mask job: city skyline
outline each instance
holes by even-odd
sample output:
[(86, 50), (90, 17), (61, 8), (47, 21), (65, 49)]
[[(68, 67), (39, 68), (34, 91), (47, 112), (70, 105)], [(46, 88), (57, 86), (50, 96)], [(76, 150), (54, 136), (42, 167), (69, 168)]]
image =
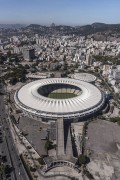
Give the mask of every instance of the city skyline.
[(111, 0), (103, 0), (99, 1), (91, 0), (93, 1), (87, 0), (83, 1), (81, 0), (77, 0), (73, 1), (65, 0), (57, 1), (59, 0), (47, 0), (41, 1), (43, 0), (37, 0), (33, 2), (32, 0), (20, 0), (22, 1), (14, 0), (0, 0), (0, 24), (14, 24), (18, 23), (23, 24), (29, 24), (33, 23), (45, 25), (49, 25), (53, 22), (58, 25), (60, 24), (67, 25), (80, 25), (91, 24), (95, 22), (99, 22), (111, 24), (120, 23), (119, 18), (120, 14), (119, 9), (120, 5), (120, 1), (118, 0), (115, 1)]

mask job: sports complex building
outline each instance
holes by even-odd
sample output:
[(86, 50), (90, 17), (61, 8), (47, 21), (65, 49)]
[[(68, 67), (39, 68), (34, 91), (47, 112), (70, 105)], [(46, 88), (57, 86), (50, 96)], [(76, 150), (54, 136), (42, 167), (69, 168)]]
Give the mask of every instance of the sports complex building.
[(96, 76), (92, 75), (94, 74), (84, 73), (75, 73), (71, 75), (71, 78), (83, 81), (91, 83), (94, 83), (96, 80), (97, 79)]
[(102, 109), (105, 103), (105, 97), (104, 93), (100, 91), (97, 87), (87, 82), (82, 81), (74, 79), (66, 78), (50, 78), (48, 79), (44, 79), (31, 82), (23, 86), (17, 91), (16, 92), (14, 96), (15, 102), (17, 107), (23, 110), (24, 114), (31, 117), (51, 119), (51, 120), (55, 120), (59, 118), (68, 119), (81, 118), (92, 115), (96, 113)]

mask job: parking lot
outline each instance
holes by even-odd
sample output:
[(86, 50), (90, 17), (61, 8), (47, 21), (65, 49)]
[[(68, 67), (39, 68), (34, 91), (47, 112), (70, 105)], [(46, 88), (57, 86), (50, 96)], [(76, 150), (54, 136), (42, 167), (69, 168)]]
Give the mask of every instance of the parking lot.
[(27, 117), (21, 117), (19, 122), (18, 126), (22, 132), (26, 134), (26, 137), (31, 144), (36, 150), (40, 155), (46, 155), (46, 150), (45, 152), (44, 146), (46, 141), (44, 140), (40, 140), (44, 138), (42, 137), (45, 137), (46, 132), (47, 133), (46, 131), (49, 126), (48, 124), (42, 123), (33, 119), (31, 119)]

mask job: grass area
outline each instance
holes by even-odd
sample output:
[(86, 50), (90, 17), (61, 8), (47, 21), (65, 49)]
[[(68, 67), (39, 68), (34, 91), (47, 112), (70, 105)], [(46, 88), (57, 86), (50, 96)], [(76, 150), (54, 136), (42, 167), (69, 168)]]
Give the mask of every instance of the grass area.
[(78, 96), (72, 93), (51, 93), (47, 96), (50, 98), (57, 99), (66, 99), (75, 97)]

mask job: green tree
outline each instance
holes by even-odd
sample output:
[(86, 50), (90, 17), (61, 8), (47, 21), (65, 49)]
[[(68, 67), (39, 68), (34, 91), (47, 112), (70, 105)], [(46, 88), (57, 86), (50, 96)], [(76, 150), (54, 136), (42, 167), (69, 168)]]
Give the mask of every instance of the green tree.
[(1, 163), (0, 166), (0, 179), (4, 179), (5, 169), (4, 165)]
[(19, 80), (15, 77), (14, 77), (10, 79), (10, 84), (15, 85), (17, 82)]
[(81, 154), (81, 156), (80, 154), (78, 158), (78, 162), (80, 165), (84, 164), (85, 165), (87, 161), (87, 160), (86, 156), (85, 156)]
[(45, 150), (47, 150), (47, 151), (53, 148), (53, 143), (51, 141), (47, 140), (45, 144)]

